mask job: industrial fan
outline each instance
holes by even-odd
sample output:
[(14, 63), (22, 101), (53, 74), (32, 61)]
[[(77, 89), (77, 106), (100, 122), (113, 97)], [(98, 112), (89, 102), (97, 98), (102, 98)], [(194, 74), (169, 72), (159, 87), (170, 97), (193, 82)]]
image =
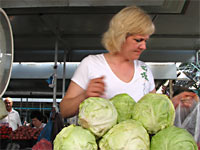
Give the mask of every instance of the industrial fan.
[(6, 90), (9, 83), (11, 74), (13, 59), (13, 38), (12, 30), (9, 19), (5, 12), (1, 7), (0, 10), (0, 119), (2, 119), (6, 114), (5, 110), (5, 105), (1, 99), (3, 95)]

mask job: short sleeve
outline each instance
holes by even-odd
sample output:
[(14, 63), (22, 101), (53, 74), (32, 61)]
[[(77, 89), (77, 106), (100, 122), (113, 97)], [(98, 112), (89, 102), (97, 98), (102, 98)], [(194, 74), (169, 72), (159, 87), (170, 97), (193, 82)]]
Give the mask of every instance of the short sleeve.
[(147, 71), (149, 82), (149, 91), (150, 93), (153, 89), (154, 91), (155, 85), (154, 78), (151, 70), (147, 65), (147, 70), (149, 71)]
[(89, 68), (88, 70), (89, 64), (89, 58), (88, 56), (84, 58), (79, 65), (76, 70), (71, 80), (80, 86), (81, 88), (86, 89), (87, 87), (87, 86), (89, 79)]
[(152, 91), (153, 89), (154, 91), (155, 85), (154, 78), (151, 70), (149, 66), (144, 62), (137, 60), (139, 61), (135, 61), (137, 62), (137, 66), (140, 78), (144, 79), (143, 80), (142, 82), (141, 80), (141, 85), (143, 82), (144, 86), (144, 90), (143, 88), (144, 94), (146, 94)]

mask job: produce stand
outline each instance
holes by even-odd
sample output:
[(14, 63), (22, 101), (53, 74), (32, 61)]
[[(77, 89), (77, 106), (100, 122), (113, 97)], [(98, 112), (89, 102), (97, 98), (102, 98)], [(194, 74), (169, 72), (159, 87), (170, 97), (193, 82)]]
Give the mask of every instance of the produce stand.
[(26, 126), (22, 126), (17, 129), (18, 130), (12, 131), (12, 129), (7, 126), (1, 126), (0, 129), (0, 150), (8, 149), (11, 150), (31, 149), (36, 143), (39, 135), (42, 129), (37, 129), (30, 127)]

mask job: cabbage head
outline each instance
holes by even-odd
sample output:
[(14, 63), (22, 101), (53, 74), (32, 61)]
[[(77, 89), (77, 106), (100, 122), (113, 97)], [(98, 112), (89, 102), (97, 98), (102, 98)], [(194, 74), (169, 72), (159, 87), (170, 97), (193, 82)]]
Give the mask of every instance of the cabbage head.
[(117, 111), (112, 103), (108, 100), (103, 98), (97, 97), (92, 97), (88, 98), (81, 103), (79, 107), (79, 116), (78, 121), (80, 125), (84, 128), (88, 129), (98, 138), (104, 135), (111, 127), (117, 123), (117, 115), (118, 117)]
[(150, 146), (149, 134), (147, 132), (140, 122), (131, 119), (129, 120), (123, 121), (116, 125), (111, 128), (102, 138), (99, 143), (99, 146), (100, 150), (149, 150)]
[(153, 93), (149, 93), (142, 97), (134, 106), (133, 115), (133, 119), (138, 121), (141, 122), (148, 132), (150, 134), (154, 134), (161, 130), (165, 128), (173, 125), (175, 117), (175, 110), (173, 105), (171, 101), (167, 96), (163, 94)]
[(118, 122), (124, 121), (130, 119), (131, 119), (133, 111), (134, 105), (136, 103), (133, 98), (128, 95), (129, 94), (123, 93), (121, 94), (116, 95), (110, 99), (111, 101), (114, 105), (118, 113), (118, 114), (117, 122), (120, 123)]
[(54, 141), (54, 150), (97, 150), (97, 145), (95, 137), (91, 132), (86, 129), (84, 129), (80, 126), (70, 125), (70, 126), (63, 128), (57, 135)]
[(155, 135), (152, 137), (151, 144), (151, 150), (198, 150), (197, 144), (195, 142), (192, 135), (185, 129), (176, 127), (175, 126), (171, 126), (171, 127), (166, 128), (160, 131)]
[(1, 98), (0, 101), (0, 119), (2, 119), (8, 115), (8, 110), (7, 112), (6, 107), (4, 102)]

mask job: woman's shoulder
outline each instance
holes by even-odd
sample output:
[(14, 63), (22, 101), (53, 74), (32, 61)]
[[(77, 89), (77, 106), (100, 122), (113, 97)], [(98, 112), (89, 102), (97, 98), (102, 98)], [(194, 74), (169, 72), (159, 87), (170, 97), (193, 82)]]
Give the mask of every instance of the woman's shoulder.
[(104, 61), (104, 57), (103, 54), (98, 54), (94, 55), (89, 55), (85, 57), (82, 61), (82, 63), (94, 63), (103, 62)]
[(94, 55), (89, 55), (84, 58), (84, 59), (89, 60), (93, 59), (92, 60), (98, 59), (102, 59), (103, 58), (103, 54), (98, 54)]

